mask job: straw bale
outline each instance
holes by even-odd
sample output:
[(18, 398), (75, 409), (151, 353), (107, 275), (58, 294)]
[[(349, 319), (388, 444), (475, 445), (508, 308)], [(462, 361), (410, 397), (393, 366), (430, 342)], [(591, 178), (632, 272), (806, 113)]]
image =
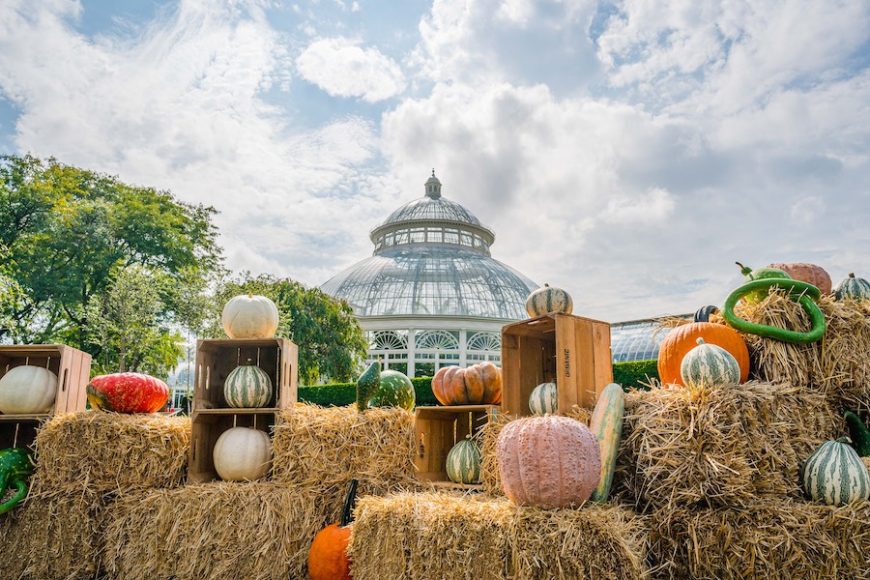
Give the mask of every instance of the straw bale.
[(101, 533), (105, 519), (106, 501), (97, 494), (86, 492), (73, 492), (29, 496), (25, 503), (0, 518), (0, 553), (5, 554), (0, 560), (0, 578), (38, 578), (43, 580), (94, 577), (100, 568), (102, 544)]
[(414, 444), (414, 415), (406, 410), (394, 408), (371, 409), (361, 414), (354, 406), (324, 408), (314, 405), (301, 404), (283, 413), (281, 423), (275, 427), (273, 442), (274, 453), (272, 479), (304, 490), (324, 490), (337, 493), (343, 492), (351, 479), (360, 480), (359, 494), (381, 494), (415, 485)]
[(352, 564), (351, 574), (358, 580), (389, 578), (490, 580), (508, 578), (638, 578), (644, 575), (645, 548), (640, 521), (623, 508), (592, 506), (576, 509), (546, 511), (535, 508), (515, 506), (504, 498), (490, 499), (480, 496), (439, 493), (412, 494), (404, 493), (383, 498), (369, 497), (360, 499), (348, 551)]
[(833, 579), (870, 578), (870, 503), (862, 502), (839, 508), (777, 498), (771, 498), (750, 503), (743, 509), (713, 509), (693, 510), (682, 507), (653, 513), (650, 531), (650, 561), (657, 567), (657, 577), (665, 578), (768, 579)]
[(110, 576), (129, 580), (171, 578), (178, 579), (246, 579), (305, 578), (308, 552), (315, 534), (331, 521), (336, 521), (341, 503), (322, 496), (292, 490), (283, 485), (270, 482), (255, 483), (215, 482), (178, 488), (139, 492), (120, 499), (114, 504), (106, 534), (105, 569)]
[(632, 391), (627, 394), (623, 439), (618, 459), (615, 486), (619, 495), (642, 509), (667, 505), (742, 505), (762, 494), (800, 496), (798, 467), (818, 445), (842, 432), (843, 424), (822, 394), (795, 387), (751, 382), (736, 387), (707, 389), (655, 389), (648, 391)]
[(128, 415), (95, 411), (55, 416), (38, 431), (35, 444), (38, 460), (34, 483), (34, 491), (41, 492), (76, 489), (103, 492), (159, 487), (173, 487), (181, 484), (184, 478), (191, 431), (189, 418), (148, 414)]

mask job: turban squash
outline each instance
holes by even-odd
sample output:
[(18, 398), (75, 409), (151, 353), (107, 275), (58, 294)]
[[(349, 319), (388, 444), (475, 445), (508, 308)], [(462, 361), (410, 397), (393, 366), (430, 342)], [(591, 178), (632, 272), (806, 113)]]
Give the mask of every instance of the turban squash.
[(745, 382), (748, 378), (750, 366), (749, 352), (746, 343), (737, 331), (726, 325), (704, 322), (697, 322), (683, 325), (672, 329), (661, 343), (658, 359), (658, 373), (662, 384), (684, 385), (681, 373), (681, 367), (683, 359), (696, 345), (699, 338), (703, 339), (705, 343), (719, 346), (732, 355), (736, 360), (740, 369), (740, 383)]

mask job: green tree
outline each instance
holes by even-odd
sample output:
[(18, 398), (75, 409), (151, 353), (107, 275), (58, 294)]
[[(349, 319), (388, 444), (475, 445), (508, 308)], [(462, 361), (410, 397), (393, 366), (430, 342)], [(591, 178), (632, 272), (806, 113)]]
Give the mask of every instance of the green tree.
[(299, 346), (299, 379), (301, 384), (314, 384), (327, 377), (336, 381), (348, 381), (354, 376), (361, 359), (365, 356), (367, 344), (351, 308), (346, 302), (336, 300), (316, 288), (307, 288), (300, 283), (289, 279), (280, 279), (267, 275), (252, 278), (249, 273), (243, 273), (239, 279), (226, 282), (219, 288), (215, 296), (213, 322), (207, 333), (214, 338), (225, 337), (220, 322), (220, 314), (227, 301), (235, 295), (244, 294), (259, 294), (271, 298), (278, 307), (280, 318), (278, 335), (292, 339)]

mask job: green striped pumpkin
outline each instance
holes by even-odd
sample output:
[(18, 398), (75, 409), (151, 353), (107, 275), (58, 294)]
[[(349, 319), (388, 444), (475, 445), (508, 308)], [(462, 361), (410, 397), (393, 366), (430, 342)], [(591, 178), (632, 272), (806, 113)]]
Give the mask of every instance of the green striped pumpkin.
[(571, 314), (573, 310), (573, 302), (571, 296), (564, 290), (559, 288), (551, 287), (546, 283), (543, 287), (532, 292), (528, 297), (526, 301), (526, 310), (531, 317), (536, 317), (551, 313)]
[(870, 282), (862, 278), (857, 278), (854, 273), (850, 273), (847, 278), (840, 283), (835, 290), (835, 296), (837, 300), (851, 299), (854, 300), (870, 300)]
[(705, 386), (712, 387), (736, 385), (740, 383), (740, 368), (736, 358), (726, 350), (714, 344), (706, 344), (702, 338), (697, 338), (697, 345), (686, 354), (681, 363), (681, 377), (685, 385), (689, 387), (700, 387)]
[(555, 383), (542, 383), (535, 388), (532, 392), (529, 399), (529, 409), (535, 415), (542, 416), (548, 414), (556, 414), (558, 407), (558, 402), (557, 387)]
[(470, 434), (465, 439), (457, 443), (448, 453), (446, 463), (446, 471), (449, 479), (454, 483), (471, 484), (479, 483), (480, 479), (481, 461), (481, 455), (478, 445), (472, 440)]
[(870, 499), (870, 473), (855, 451), (849, 444), (849, 438), (845, 437), (837, 440), (825, 442), (810, 456), (803, 467), (802, 482), (804, 489), (812, 499), (831, 505), (844, 505), (851, 502)]
[(258, 408), (267, 406), (271, 400), (273, 391), (272, 383), (268, 374), (254, 364), (240, 365), (228, 375), (224, 385), (224, 397), (229, 407), (236, 408)]

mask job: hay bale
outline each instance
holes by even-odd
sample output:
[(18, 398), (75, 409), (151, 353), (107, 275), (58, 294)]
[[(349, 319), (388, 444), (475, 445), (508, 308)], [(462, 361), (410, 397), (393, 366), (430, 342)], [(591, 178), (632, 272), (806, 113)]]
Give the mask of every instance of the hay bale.
[(632, 391), (627, 395), (623, 439), (618, 460), (615, 487), (624, 500), (632, 501), (643, 510), (673, 504), (684, 506), (703, 505), (745, 505), (763, 494), (800, 497), (798, 467), (820, 443), (841, 434), (844, 425), (822, 394), (795, 387), (751, 382), (731, 388), (701, 389), (682, 388), (666, 390)]
[(870, 574), (870, 504), (863, 502), (840, 508), (775, 498), (750, 503), (743, 509), (713, 509), (695, 510), (680, 508), (653, 513), (650, 531), (651, 562), (657, 567), (657, 577), (678, 579), (691, 578), (748, 579), (762, 578), (790, 580), (796, 578), (820, 579), (867, 578)]
[(519, 578), (638, 578), (644, 575), (645, 548), (639, 519), (632, 517), (629, 511), (614, 507), (587, 506), (582, 509), (550, 510), (515, 506), (504, 498), (490, 499), (484, 497), (439, 493), (412, 494), (404, 493), (383, 498), (367, 496), (359, 501), (349, 549), (353, 577), (358, 580), (389, 578), (440, 579), (445, 578), (486, 579)]
[(161, 489), (132, 494), (118, 500), (113, 507), (105, 539), (105, 569), (110, 576), (132, 580), (161, 578), (190, 579), (265, 579), (306, 577), (308, 551), (315, 534), (330, 521), (336, 521), (342, 503), (317, 495), (299, 492), (271, 482), (257, 483), (216, 482), (173, 489)]
[(94, 577), (100, 568), (102, 547), (101, 534), (105, 520), (106, 501), (97, 494), (84, 492), (30, 495), (25, 503), (0, 518), (0, 551), (5, 555), (0, 560), (0, 578), (23, 578), (56, 579)]
[(155, 414), (129, 415), (92, 411), (57, 416), (44, 424), (37, 434), (35, 444), (38, 460), (33, 486), (36, 493), (76, 489), (97, 492), (176, 486), (181, 484), (184, 478), (191, 431), (189, 417), (169, 417)]
[(414, 457), (414, 414), (395, 408), (372, 409), (360, 414), (354, 406), (325, 408), (312, 405), (300, 404), (283, 414), (281, 423), (275, 427), (273, 439), (274, 454), (272, 480), (307, 490), (324, 490), (331, 493), (343, 493), (350, 479), (360, 480), (359, 494), (383, 494), (416, 484)]

